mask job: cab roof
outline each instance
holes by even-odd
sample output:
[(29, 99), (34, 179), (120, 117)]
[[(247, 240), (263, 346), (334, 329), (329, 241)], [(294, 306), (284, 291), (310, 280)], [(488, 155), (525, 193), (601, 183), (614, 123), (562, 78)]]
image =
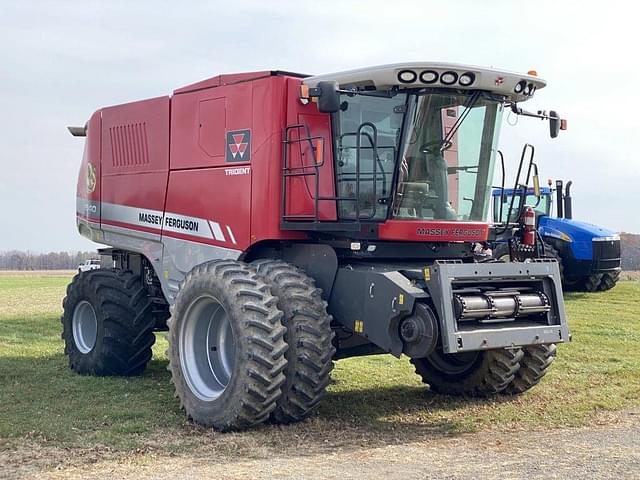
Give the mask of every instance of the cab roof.
[(320, 81), (336, 81), (340, 88), (359, 87), (378, 89), (388, 89), (394, 87), (401, 89), (430, 87), (449, 88), (468, 90), (483, 90), (507, 96), (511, 101), (518, 102), (529, 99), (537, 89), (545, 87), (547, 82), (533, 75), (516, 73), (504, 70), (454, 63), (432, 62), (408, 62), (368, 67), (327, 74), (318, 75), (309, 77), (304, 80), (305, 84), (315, 88)]

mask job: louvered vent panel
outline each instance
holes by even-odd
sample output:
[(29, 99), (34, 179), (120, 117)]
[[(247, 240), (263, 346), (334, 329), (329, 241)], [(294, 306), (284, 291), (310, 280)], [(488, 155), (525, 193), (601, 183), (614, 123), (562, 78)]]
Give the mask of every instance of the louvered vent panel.
[(113, 164), (114, 167), (133, 167), (149, 164), (149, 154), (146, 127), (146, 123), (142, 122), (111, 127), (109, 130)]

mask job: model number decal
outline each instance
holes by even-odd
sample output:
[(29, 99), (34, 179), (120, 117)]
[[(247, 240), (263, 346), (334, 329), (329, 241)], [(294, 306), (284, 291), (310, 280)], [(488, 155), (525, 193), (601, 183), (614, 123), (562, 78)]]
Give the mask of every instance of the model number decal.
[(250, 167), (240, 167), (236, 168), (225, 168), (225, 175), (227, 176), (244, 175), (248, 175), (250, 172)]

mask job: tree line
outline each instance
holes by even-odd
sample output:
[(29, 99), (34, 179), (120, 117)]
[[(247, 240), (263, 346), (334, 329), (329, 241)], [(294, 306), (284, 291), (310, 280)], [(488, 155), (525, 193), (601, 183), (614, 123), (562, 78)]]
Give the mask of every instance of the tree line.
[(626, 271), (640, 271), (640, 234), (621, 233), (621, 243), (622, 269)]
[[(26, 251), (11, 250), (9, 251), (0, 252), (0, 270), (59, 270), (76, 269), (80, 264), (91, 258), (97, 258), (96, 252), (60, 252), (38, 253)], [(621, 233), (622, 263), (622, 268), (626, 271), (640, 271), (640, 234)]]
[(75, 269), (82, 263), (91, 258), (97, 258), (96, 252), (59, 252), (37, 253), (26, 251), (11, 250), (11, 251), (0, 252), (0, 270), (64, 270)]

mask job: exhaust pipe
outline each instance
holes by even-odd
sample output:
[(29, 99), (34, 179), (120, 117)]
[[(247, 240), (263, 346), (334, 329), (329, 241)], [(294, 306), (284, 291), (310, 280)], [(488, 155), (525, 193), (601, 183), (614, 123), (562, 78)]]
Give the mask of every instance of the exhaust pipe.
[(572, 181), (568, 181), (566, 185), (564, 199), (564, 213), (566, 219), (572, 219), (572, 199), (570, 189), (572, 185)]
[(564, 206), (563, 199), (563, 181), (561, 180), (556, 180), (557, 210), (557, 217), (559, 218), (563, 218), (563, 204)]

